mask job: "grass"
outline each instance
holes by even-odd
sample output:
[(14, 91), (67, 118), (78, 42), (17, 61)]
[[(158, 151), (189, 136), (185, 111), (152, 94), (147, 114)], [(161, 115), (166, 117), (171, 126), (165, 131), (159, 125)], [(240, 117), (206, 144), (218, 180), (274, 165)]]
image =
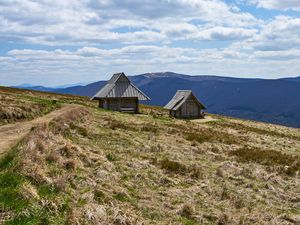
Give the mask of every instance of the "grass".
[(208, 124), (220, 126), (226, 128), (230, 128), (245, 132), (251, 132), (256, 133), (262, 135), (267, 135), (280, 138), (287, 138), (295, 140), (300, 141), (300, 136), (291, 135), (283, 133), (281, 133), (275, 130), (267, 129), (262, 129), (257, 127), (244, 125), (240, 123), (237, 123), (229, 122), (225, 120), (221, 121), (212, 121)]
[(161, 159), (160, 165), (162, 169), (164, 169), (169, 172), (173, 173), (177, 173), (184, 174), (187, 170), (186, 166), (180, 163), (181, 162), (174, 161), (167, 159), (163, 159), (162, 161)]
[[(76, 158), (76, 153), (77, 149), (66, 140), (64, 146), (60, 147), (62, 140), (52, 139), (54, 132), (60, 131), (59, 135), (64, 134), (65, 130), (60, 127), (55, 127), (62, 125), (58, 122), (61, 119), (74, 122), (73, 118), (86, 113), (86, 111), (78, 110), (69, 114), (63, 115), (62, 118), (58, 118), (51, 126), (40, 126), (33, 129), (25, 138), (3, 157), (1, 158), (0, 165), (1, 170), (0, 175), (0, 205), (4, 207), (4, 210), (11, 212), (15, 216), (10, 220), (6, 221), (6, 224), (62, 224), (65, 220), (69, 202), (69, 198), (66, 190), (68, 179), (66, 175), (70, 176), (75, 170), (77, 166)], [(55, 153), (60, 157), (49, 160), (49, 152)], [(59, 173), (50, 173), (53, 164)], [(51, 162), (51, 166), (47, 166), (47, 161)], [(56, 143), (56, 146), (52, 145)]]
[[(89, 102), (86, 98), (18, 90), (14, 93), (0, 89), (0, 95), (16, 95), (26, 101), (38, 104), (35, 98), (50, 99), (56, 99), (58, 104), (77, 102), (85, 108), (66, 113), (53, 120), (47, 125), (33, 129), (27, 137), (0, 159), (0, 200), (6, 204), (5, 212), (11, 212), (12, 218), (5, 224), (241, 224), (270, 224), (287, 223), (282, 215), (292, 216), (300, 214), (298, 206), (300, 190), (297, 185), (299, 181), (298, 165), (300, 141), (288, 137), (270, 138), (270, 133), (257, 135), (246, 128), (220, 126), (216, 123), (232, 123), (236, 121), (229, 118), (213, 123), (199, 123), (169, 118), (168, 112), (158, 107), (141, 106), (142, 115), (133, 115), (96, 109), (97, 103)], [(297, 130), (279, 127), (283, 131), (297, 135)], [(33, 96), (33, 99), (23, 99), (23, 95)], [(244, 126), (252, 126), (250, 122), (244, 121)], [(258, 129), (267, 129), (265, 124)]]
[(292, 176), (297, 174), (300, 170), (300, 157), (298, 156), (294, 156), (277, 151), (273, 150), (264, 150), (256, 148), (252, 148), (250, 149), (245, 147), (239, 149), (235, 151), (230, 152), (230, 155), (233, 155), (237, 157), (239, 161), (244, 162), (253, 162), (268, 166), (286, 166), (287, 168), (286, 170), (282, 169), (285, 173)]
[(24, 181), (24, 177), (16, 172), (14, 171), (4, 171), (6, 172), (1, 172), (0, 177), (0, 204), (5, 208), (9, 210), (13, 210), (17, 212), (21, 211), (23, 209), (28, 206), (28, 202), (27, 200), (23, 198), (22, 194), (20, 192), (20, 187), (21, 185)]
[(18, 121), (29, 120), (48, 113), (60, 107), (62, 105), (50, 99), (45, 99), (34, 96), (20, 95), (13, 93), (7, 93), (4, 95), (0, 95), (0, 125), (11, 123)]
[(207, 129), (205, 130), (203, 129), (196, 132), (186, 132), (185, 137), (186, 140), (191, 141), (195, 141), (199, 143), (210, 142), (218, 142), (227, 144), (231, 145), (232, 144), (236, 144), (240, 142), (242, 140), (241, 139), (227, 133), (221, 132), (211, 129)]

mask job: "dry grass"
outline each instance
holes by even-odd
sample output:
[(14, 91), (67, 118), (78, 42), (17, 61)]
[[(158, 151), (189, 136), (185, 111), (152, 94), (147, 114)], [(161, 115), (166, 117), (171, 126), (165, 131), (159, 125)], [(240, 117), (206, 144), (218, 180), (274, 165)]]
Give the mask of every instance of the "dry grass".
[(186, 140), (194, 142), (192, 141), (195, 141), (200, 143), (209, 142), (217, 142), (228, 144), (236, 144), (241, 142), (241, 139), (235, 136), (231, 135), (227, 133), (221, 132), (211, 129), (200, 129), (202, 130), (198, 130), (195, 132), (186, 132), (186, 137), (185, 135)]
[(240, 122), (236, 122), (220, 121), (214, 122), (216, 121), (211, 121), (213, 122), (208, 122), (211, 123), (213, 125), (220, 126), (226, 128), (230, 128), (241, 131), (242, 132), (251, 132), (266, 136), (268, 135), (280, 138), (293, 139), (299, 141), (300, 141), (300, 136), (293, 135), (287, 134), (283, 132), (278, 132), (278, 130), (272, 129), (265, 129), (254, 126), (250, 126), (245, 124), (243, 124)]
[(242, 161), (243, 162), (254, 162), (271, 167), (281, 166), (278, 169), (282, 172), (286, 173), (287, 175), (294, 176), (300, 173), (300, 156), (295, 156), (277, 151), (273, 150), (268, 150), (256, 149), (258, 148), (250, 149), (245, 147), (229, 153), (232, 155), (237, 156), (238, 160)]
[[(289, 136), (297, 136), (298, 130), (282, 127), (277, 132), (286, 133), (288, 137), (272, 135), (268, 132), (274, 128), (245, 121), (244, 126), (266, 130), (266, 134), (233, 126), (237, 122), (225, 117), (223, 122), (231, 126), (220, 126), (216, 124), (198, 124), (183, 120), (171, 119), (159, 109), (143, 107), (145, 115), (132, 115), (106, 111), (89, 107), (88, 111), (82, 110), (64, 115), (43, 126), (36, 128), (17, 146), (0, 161), (0, 204), (5, 203), (5, 209), (15, 215), (14, 222), (49, 224), (229, 224), (292, 224), (300, 213), (299, 207), (300, 183), (298, 168), (300, 141)], [(293, 173), (285, 172), (293, 165), (297, 166)], [(11, 199), (3, 198), (12, 195)]]
[(1, 125), (18, 121), (33, 119), (34, 118), (50, 112), (55, 109), (59, 107), (59, 104), (50, 100), (36, 101), (36, 99), (31, 99), (23, 98), (18, 96), (7, 94), (5, 95), (0, 95), (0, 125)]

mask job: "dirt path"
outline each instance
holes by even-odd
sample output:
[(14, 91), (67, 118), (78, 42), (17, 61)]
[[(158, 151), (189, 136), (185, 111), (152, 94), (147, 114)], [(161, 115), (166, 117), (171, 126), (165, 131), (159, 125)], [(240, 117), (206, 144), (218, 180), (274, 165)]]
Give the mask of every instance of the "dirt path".
[(215, 119), (210, 116), (205, 116), (205, 118), (201, 119), (197, 119), (191, 120), (191, 122), (200, 123), (204, 123), (213, 121), (217, 121), (219, 119)]
[(50, 113), (44, 116), (34, 119), (30, 121), (19, 122), (2, 126), (0, 126), (0, 156), (8, 150), (15, 144), (20, 140), (29, 132), (31, 128), (37, 125), (44, 123), (48, 123), (53, 119), (71, 110), (73, 110), (80, 107), (81, 106), (71, 105), (66, 105), (61, 108)]

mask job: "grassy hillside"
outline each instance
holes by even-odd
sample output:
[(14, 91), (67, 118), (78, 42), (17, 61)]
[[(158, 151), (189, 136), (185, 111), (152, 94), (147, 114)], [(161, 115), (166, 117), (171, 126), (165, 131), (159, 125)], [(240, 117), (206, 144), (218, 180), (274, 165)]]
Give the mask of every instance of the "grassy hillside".
[(0, 87), (0, 125), (21, 121), (28, 120), (41, 116), (50, 112), (60, 107), (64, 103), (74, 103), (86, 105), (93, 105), (93, 103), (87, 101), (87, 98), (78, 96), (60, 95), (49, 93), (26, 90), (4, 87)]
[(0, 216), (5, 224), (194, 224), (294, 224), (299, 219), (300, 211), (300, 131), (296, 129), (217, 116), (214, 121), (203, 123), (169, 118), (162, 108), (142, 106), (142, 115), (131, 115), (97, 109), (97, 103), (91, 103), (85, 98), (62, 95), (55, 95), (36, 92), (17, 92), (12, 89), (1, 89), (0, 96), (17, 96), (25, 99), (27, 95), (42, 100), (55, 98), (56, 104), (77, 103), (79, 107), (55, 119), (49, 123), (35, 128), (0, 160), (0, 204), (3, 208), (0, 212)]

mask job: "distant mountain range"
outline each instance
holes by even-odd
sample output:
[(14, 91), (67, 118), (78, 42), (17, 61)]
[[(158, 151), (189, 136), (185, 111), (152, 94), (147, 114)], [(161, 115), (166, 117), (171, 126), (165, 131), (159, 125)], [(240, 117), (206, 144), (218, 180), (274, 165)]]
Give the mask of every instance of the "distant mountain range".
[[(191, 76), (169, 72), (163, 73), (150, 73), (129, 77), (134, 83), (137, 86), (152, 98), (147, 104), (163, 106), (168, 102), (177, 90), (184, 89), (191, 89), (207, 108), (209, 112), (224, 115), (254, 120), (285, 125), (300, 128), (300, 77), (276, 79), (269, 80), (265, 79), (255, 79), (235, 78), (215, 76)], [(50, 88), (39, 86), (34, 86), (20, 87), (23, 88), (34, 90), (86, 96), (93, 96), (106, 82), (100, 81), (83, 86), (80, 85), (66, 88)]]

